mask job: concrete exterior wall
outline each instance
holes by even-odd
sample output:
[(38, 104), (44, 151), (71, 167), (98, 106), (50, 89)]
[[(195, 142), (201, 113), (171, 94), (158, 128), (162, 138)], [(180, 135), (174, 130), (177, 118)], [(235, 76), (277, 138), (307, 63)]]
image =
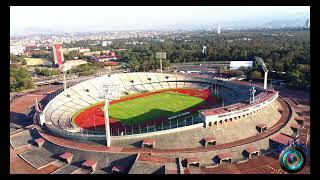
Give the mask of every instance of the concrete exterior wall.
[(209, 123), (213, 123), (225, 120), (225, 119), (236, 118), (236, 117), (245, 115), (250, 114), (256, 111), (260, 110), (264, 108), (270, 104), (275, 100), (276, 100), (278, 96), (278, 91), (273, 97), (263, 102), (253, 106), (251, 106), (247, 108), (235, 111), (229, 112), (223, 114), (219, 114), (210, 116), (205, 116), (200, 113), (200, 117), (203, 118), (204, 121), (207, 126)]
[[(111, 140), (121, 139), (122, 140), (124, 139), (141, 138), (157, 135), (167, 134), (181, 131), (188, 130), (200, 127), (203, 127), (204, 125), (203, 123), (199, 123), (193, 125), (176, 128), (159, 131), (147, 133), (137, 134), (132, 135), (116, 136), (111, 136)], [(50, 132), (66, 138), (80, 139), (95, 140), (105, 140), (107, 136), (103, 135), (83, 134), (77, 133), (73, 133), (61, 130), (57, 130), (56, 128), (50, 127), (50, 125), (49, 124), (45, 124), (46, 129), (50, 131)]]

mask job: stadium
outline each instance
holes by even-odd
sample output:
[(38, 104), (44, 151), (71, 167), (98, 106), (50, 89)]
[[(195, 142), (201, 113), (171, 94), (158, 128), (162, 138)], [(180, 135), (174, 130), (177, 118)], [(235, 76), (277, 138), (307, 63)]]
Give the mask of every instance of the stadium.
[[(294, 140), (298, 133), (295, 128), (303, 128), (298, 122), (300, 116), (294, 110), (288, 99), (279, 96), (279, 92), (272, 89), (265, 89), (260, 85), (246, 83), (242, 81), (209, 75), (169, 73), (134, 72), (136, 73), (120, 73), (108, 74), (94, 77), (69, 87), (65, 90), (60, 89), (48, 95), (48, 100), (42, 104), (43, 109), (36, 104), (36, 114), (32, 128), (21, 133), (16, 137), (11, 137), (11, 146), (18, 148), (21, 144), (21, 135), (29, 142), (34, 142), (37, 147), (18, 155), (35, 168), (40, 169), (54, 163), (55, 170), (50, 173), (56, 174), (83, 173), (101, 173), (150, 174), (155, 173), (166, 174), (230, 173), (225, 169), (228, 165), (238, 166), (239, 171), (246, 173), (255, 173), (252, 169), (256, 168), (264, 156), (273, 156), (274, 150), (280, 146)], [(105, 124), (105, 100), (108, 99), (109, 126)], [(268, 167), (261, 171), (274, 171)], [(108, 130), (111, 136), (107, 138)], [(40, 155), (43, 160), (39, 162)]]
[[(218, 105), (218, 101), (223, 99), (224, 106), (243, 101), (249, 100), (249, 86), (239, 85), (214, 81), (207, 78), (189, 77), (185, 75), (152, 73), (124, 73), (104, 76), (85, 81), (69, 88), (54, 98), (46, 107), (43, 112), (46, 126), (51, 130), (64, 135), (63, 131), (69, 132), (76, 137), (86, 134), (87, 137), (93, 139), (105, 139), (102, 134), (106, 133), (100, 130), (104, 128), (104, 116), (103, 112), (104, 92), (103, 85), (108, 84), (115, 85), (117, 82), (116, 89), (113, 89), (120, 98), (110, 102), (110, 110), (109, 110), (111, 134), (116, 136), (148, 133), (154, 131), (159, 131), (160, 126), (165, 128), (174, 129), (183, 126), (192, 125), (204, 121), (196, 111), (212, 108)], [(261, 95), (262, 90), (258, 88), (257, 93)]]

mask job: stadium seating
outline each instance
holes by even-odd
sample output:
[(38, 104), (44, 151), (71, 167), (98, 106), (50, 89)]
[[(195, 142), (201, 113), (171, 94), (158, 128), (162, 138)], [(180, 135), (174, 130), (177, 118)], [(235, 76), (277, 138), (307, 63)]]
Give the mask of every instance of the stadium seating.
[[(49, 126), (59, 129), (68, 130), (74, 128), (70, 122), (70, 118), (78, 111), (88, 106), (95, 104), (104, 100), (102, 87), (106, 84), (115, 84), (119, 86), (118, 90), (120, 95), (125, 95), (149, 91), (155, 91), (170, 88), (180, 88), (203, 89), (210, 88), (212, 83), (207, 83), (207, 79), (197, 77), (192, 75), (180, 74), (169, 74), (151, 73), (139, 72), (137, 73), (124, 73), (107, 75), (87, 80), (70, 87), (65, 91), (56, 96), (46, 107), (44, 111), (45, 112), (46, 122), (48, 122)], [(225, 105), (231, 104), (243, 100), (248, 99), (249, 95), (249, 86), (238, 83), (231, 82), (229, 83), (223, 83), (223, 86), (219, 86), (219, 96), (223, 97)], [(259, 94), (261, 90), (257, 89), (257, 98), (266, 98), (264, 93)]]

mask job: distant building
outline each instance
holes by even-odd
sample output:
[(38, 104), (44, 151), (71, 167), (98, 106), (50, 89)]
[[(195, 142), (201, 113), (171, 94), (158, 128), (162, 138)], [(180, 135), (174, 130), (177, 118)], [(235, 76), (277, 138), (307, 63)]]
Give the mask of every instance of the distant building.
[(86, 56), (100, 56), (101, 52), (100, 51), (96, 51), (90, 52), (91, 51), (87, 52), (83, 52), (83, 55)]
[(25, 47), (23, 46), (10, 46), (10, 53), (13, 53), (14, 55), (18, 55), (23, 53), (25, 49)]
[(80, 48), (79, 50), (80, 54), (82, 52), (90, 52), (90, 48)]
[(230, 61), (230, 69), (239, 69), (241, 67), (251, 68), (253, 65), (253, 61)]
[(111, 45), (112, 43), (112, 41), (102, 41), (101, 45), (104, 47), (108, 45)]
[(64, 53), (69, 53), (71, 51), (78, 51), (79, 53), (80, 47), (75, 47), (73, 48), (64, 48)]
[(54, 44), (53, 47), (54, 60), (54, 64), (62, 65), (61, 64), (63, 63), (64, 59), (62, 45), (60, 44)]
[(220, 24), (217, 24), (217, 33), (220, 34), (221, 33), (221, 29)]
[(26, 52), (25, 52), (22, 54), (28, 56), (26, 57), (31, 57), (32, 55), (32, 53), (28, 51)]
[[(95, 55), (91, 55), (93, 56), (89, 57), (90, 61), (94, 62), (98, 62), (107, 64), (107, 62), (109, 62), (111, 60), (117, 60), (117, 56), (116, 56), (115, 52), (108, 50), (106, 51), (96, 51), (99, 52), (99, 56)], [(104, 54), (101, 54), (102, 53)]]
[(309, 29), (310, 27), (310, 21), (311, 20), (307, 19), (304, 26), (305, 29)]
[(207, 52), (206, 48), (207, 50), (206, 46), (203, 46), (203, 48), (202, 53), (204, 54), (208, 53)]
[(164, 39), (161, 39), (157, 37), (158, 38), (153, 38), (153, 41), (156, 42), (164, 42)]

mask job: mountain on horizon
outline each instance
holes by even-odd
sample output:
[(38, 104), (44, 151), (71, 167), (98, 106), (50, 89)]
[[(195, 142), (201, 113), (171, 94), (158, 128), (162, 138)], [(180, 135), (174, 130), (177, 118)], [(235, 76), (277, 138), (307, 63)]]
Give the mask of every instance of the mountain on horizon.
[(288, 20), (274, 20), (262, 25), (261, 27), (266, 28), (270, 27), (275, 28), (292, 27), (300, 27), (304, 26), (307, 19), (290, 19)]
[[(297, 27), (302, 27), (309, 18), (307, 15), (297, 14), (288, 15), (288, 16), (273, 18), (266, 19), (266, 18), (260, 19), (262, 18), (238, 19), (218, 22), (214, 21), (204, 22), (183, 22), (172, 24), (172, 23), (164, 25), (155, 25), (151, 27), (144, 27), (134, 26), (128, 27), (124, 26), (116, 28), (117, 27), (111, 28), (107, 28), (111, 31), (128, 31), (132, 31), (136, 30), (143, 31), (154, 31), (158, 30), (162, 31), (181, 30), (202, 30), (207, 29), (215, 30), (218, 23), (219, 23), (222, 29), (227, 28), (239, 29), (256, 28), (268, 28)], [(36, 26), (32, 26), (23, 29), (19, 32), (11, 33), (12, 34), (56, 34), (70, 32), (67, 30), (61, 30), (48, 28), (44, 28)], [(90, 32), (94, 33), (95, 32), (101, 32), (103, 28), (97, 28), (91, 27)], [(87, 32), (89, 31), (81, 28), (81, 30), (77, 32), (71, 32), (76, 33)]]
[(12, 34), (30, 34), (28, 35), (33, 34), (47, 34), (60, 33), (64, 33), (64, 31), (51, 29), (49, 28), (44, 28), (33, 26), (25, 28), (24, 29), (18, 32)]

